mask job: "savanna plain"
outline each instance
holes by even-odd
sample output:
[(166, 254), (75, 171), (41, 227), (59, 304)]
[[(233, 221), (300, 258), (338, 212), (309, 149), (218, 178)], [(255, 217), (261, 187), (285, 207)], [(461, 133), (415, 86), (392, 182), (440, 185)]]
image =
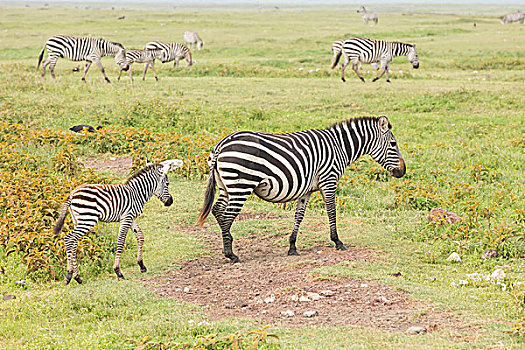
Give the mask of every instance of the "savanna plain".
[[(525, 88), (525, 25), (501, 25), (498, 16), (513, 10), (512, 6), (480, 5), (439, 7), (404, 5), (374, 7), (380, 15), (378, 26), (363, 24), (356, 6), (288, 8), (175, 8), (164, 5), (128, 9), (65, 4), (61, 7), (2, 3), (0, 22), (0, 293), (6, 300), (0, 301), (0, 348), (67, 349), (197, 348), (372, 349), (525, 348)], [(299, 257), (286, 257), (287, 239), (293, 225), (295, 203), (276, 205), (251, 197), (232, 229), (234, 248), (244, 262), (233, 265), (222, 256), (220, 229), (211, 216), (202, 228), (195, 226), (207, 181), (207, 156), (216, 142), (235, 130), (287, 132), (326, 127), (350, 117), (387, 115), (408, 168), (404, 178), (394, 179), (369, 157), (363, 157), (348, 168), (337, 189), (338, 234), (350, 250), (337, 253), (329, 239), (329, 228), (322, 197), (313, 195), (298, 237)], [(146, 162), (173, 158), (184, 159), (185, 165), (170, 175), (174, 205), (165, 207), (154, 197), (138, 220), (145, 234), (144, 260), (149, 272), (141, 274), (135, 260), (137, 245), (130, 232), (120, 267), (127, 279), (118, 282), (112, 270), (118, 224), (100, 224), (79, 242), (79, 270), (85, 284), (64, 285), (66, 263), (63, 235), (74, 227), (69, 216), (59, 237), (51, 233), (61, 206), (71, 189), (83, 183), (120, 183)], [(81, 80), (83, 63), (58, 60), (55, 81), (36, 70), (37, 57), (48, 37), (58, 34), (101, 37), (122, 43), (126, 48), (141, 48), (151, 40), (181, 42), (184, 30), (196, 30), (205, 42), (202, 50), (193, 52), (193, 67), (156, 63), (160, 80), (156, 82), (150, 72), (142, 82), (142, 64), (133, 65), (134, 83), (125, 75), (117, 82), (117, 67), (112, 57), (101, 60), (112, 83), (107, 84), (95, 65), (90, 68), (85, 84)], [(364, 84), (347, 68), (345, 84), (339, 78), (339, 69), (330, 70), (332, 41), (357, 36), (416, 43), (421, 67), (415, 71), (403, 56), (391, 62), (391, 81), (370, 82), (376, 72), (363, 63)], [(427, 220), (431, 209), (441, 207), (464, 218), (460, 222), (441, 224)], [(75, 124), (102, 125), (96, 133), (75, 134), (68, 129)], [(321, 300), (303, 303), (289, 300), (330, 288)], [(506, 274), (500, 279), (485, 278), (498, 268)], [(411, 326), (425, 327), (425, 334), (408, 334)], [(461, 262), (446, 260), (453, 252), (460, 254)], [(303, 311), (318, 311), (317, 316), (305, 317)], [(280, 314), (291, 307), (296, 316)]]

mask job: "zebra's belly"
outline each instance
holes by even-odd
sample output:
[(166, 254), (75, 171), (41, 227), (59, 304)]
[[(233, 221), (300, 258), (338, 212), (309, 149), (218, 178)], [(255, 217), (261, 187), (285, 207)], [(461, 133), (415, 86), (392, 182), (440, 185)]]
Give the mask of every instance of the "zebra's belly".
[(255, 189), (254, 193), (260, 198), (267, 201), (277, 203), (282, 203), (296, 200), (308, 193), (318, 190), (317, 184), (318, 182), (317, 180), (313, 179), (304, 183), (303, 186), (298, 186), (296, 190), (289, 193), (289, 188), (292, 184), (280, 184), (275, 181), (275, 179), (264, 179)]

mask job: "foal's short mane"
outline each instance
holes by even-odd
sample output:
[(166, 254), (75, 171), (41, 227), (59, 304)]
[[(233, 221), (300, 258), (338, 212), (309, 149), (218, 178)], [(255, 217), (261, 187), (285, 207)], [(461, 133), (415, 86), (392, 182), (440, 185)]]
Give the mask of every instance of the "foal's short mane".
[(159, 166), (157, 165), (159, 164), (150, 164), (143, 168), (138, 171), (126, 180), (125, 184), (129, 184), (132, 180), (136, 179), (149, 172), (154, 168)]
[[(357, 124), (361, 122), (362, 121), (378, 121), (380, 117), (362, 116), (364, 117), (360, 117), (352, 118), (338, 122), (327, 128), (328, 129), (332, 129), (338, 126), (348, 125), (352, 122), (353, 122)], [(389, 121), (389, 130), (392, 127)]]

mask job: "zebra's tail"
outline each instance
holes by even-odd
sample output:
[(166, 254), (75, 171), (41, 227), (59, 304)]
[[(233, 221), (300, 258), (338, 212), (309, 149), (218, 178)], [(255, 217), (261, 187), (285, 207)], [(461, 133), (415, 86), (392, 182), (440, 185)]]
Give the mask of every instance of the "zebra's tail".
[(45, 46), (44, 46), (39, 55), (38, 65), (37, 66), (37, 70), (38, 70), (43, 59), (45, 48)]
[(61, 231), (62, 230), (67, 212), (71, 204), (71, 196), (69, 196), (63, 205), (57, 222), (53, 231), (54, 235), (58, 235)]
[(342, 54), (342, 50), (338, 52), (337, 52), (332, 59), (332, 62), (331, 69), (334, 69), (337, 65), (339, 61)]
[(200, 211), (198, 219), (198, 225), (202, 227), (205, 220), (211, 211), (216, 189), (215, 171), (216, 163), (216, 157), (212, 152), (210, 163), (210, 171), (208, 183), (205, 194), (205, 196), (202, 210)]

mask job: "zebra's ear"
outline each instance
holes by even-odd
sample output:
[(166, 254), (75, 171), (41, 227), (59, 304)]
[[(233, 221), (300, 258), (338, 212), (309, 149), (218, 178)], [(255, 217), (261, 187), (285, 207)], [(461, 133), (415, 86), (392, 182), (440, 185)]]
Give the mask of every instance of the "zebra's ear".
[(147, 158), (146, 161), (146, 166), (149, 166), (155, 164), (151, 162), (150, 162)]
[(387, 130), (391, 129), (391, 125), (386, 116), (382, 115), (381, 115), (378, 120), (380, 128), (384, 132), (389, 131)]
[(412, 45), (414, 49), (416, 48), (416, 44), (414, 44)]
[(170, 171), (178, 167), (180, 167), (183, 165), (183, 161), (178, 159), (171, 159), (173, 160), (168, 160), (158, 163), (163, 166), (163, 173), (166, 174)]

